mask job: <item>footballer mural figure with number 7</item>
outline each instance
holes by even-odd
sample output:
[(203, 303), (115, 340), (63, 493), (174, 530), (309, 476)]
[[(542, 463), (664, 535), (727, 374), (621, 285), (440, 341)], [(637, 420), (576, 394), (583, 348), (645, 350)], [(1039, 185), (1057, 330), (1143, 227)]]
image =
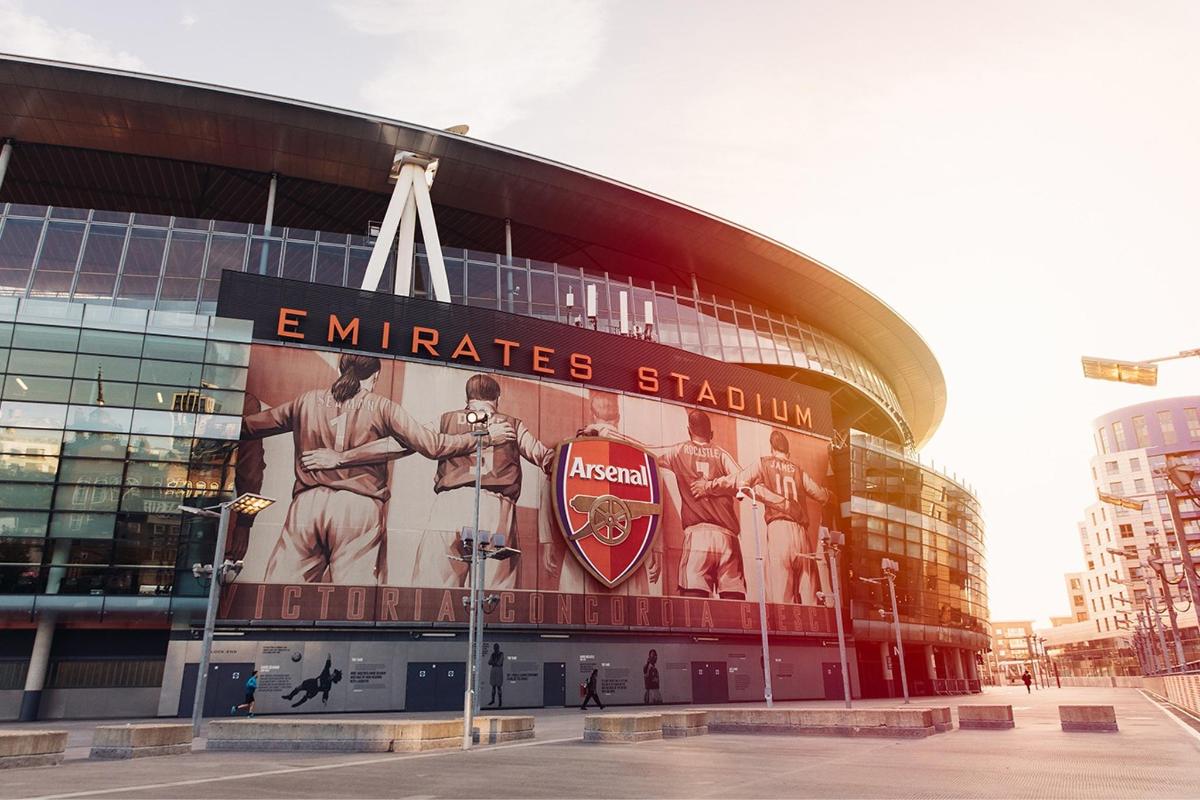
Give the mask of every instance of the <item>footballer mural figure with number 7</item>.
[[(387, 582), (385, 506), (391, 495), (388, 482), (390, 458), (415, 452), (433, 460), (472, 453), (476, 442), (469, 433), (449, 435), (422, 426), (394, 401), (374, 393), (381, 366), (379, 358), (345, 353), (338, 358), (339, 376), (329, 389), (312, 389), (290, 401), (243, 418), (242, 439), (256, 439), (292, 432), (295, 455), (293, 494), (279, 538), (267, 563), (265, 579), (266, 583), (321, 582), (348, 585), (375, 585)], [(343, 453), (386, 437), (395, 451), (368, 463), (345, 464)], [(505, 421), (489, 424), (486, 444), (502, 444), (514, 438), (513, 428)]]

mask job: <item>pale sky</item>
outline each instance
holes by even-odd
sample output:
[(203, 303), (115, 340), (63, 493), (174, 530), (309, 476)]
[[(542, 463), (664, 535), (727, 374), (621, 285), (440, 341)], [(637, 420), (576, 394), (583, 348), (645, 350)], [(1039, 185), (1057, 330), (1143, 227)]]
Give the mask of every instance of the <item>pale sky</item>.
[(949, 395), (946, 420), (923, 454), (973, 484), (985, 508), (992, 619), (1033, 618), (1068, 613), (1062, 573), (1082, 567), (1075, 524), (1094, 497), (1088, 470), (1091, 419), (1118, 406), (1200, 391), (1200, 362), (1164, 364), (1157, 389), (1083, 381), (1080, 354), (1140, 359), (1200, 346), (1190, 286), (1200, 234), (1200, 3), (1070, 1), (678, 2), (566, 0), (263, 2), (0, 0), (0, 50), (140, 70), (361, 110), (437, 127), (468, 122), (472, 136), (582, 167), (707, 210), (794, 246), (866, 286), (908, 319), (928, 342), (945, 371)]

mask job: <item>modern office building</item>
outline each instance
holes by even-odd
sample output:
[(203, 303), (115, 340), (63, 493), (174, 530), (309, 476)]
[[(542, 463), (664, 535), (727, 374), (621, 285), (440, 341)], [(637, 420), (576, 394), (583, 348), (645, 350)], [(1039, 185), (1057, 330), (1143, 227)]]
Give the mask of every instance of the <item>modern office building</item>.
[[(796, 250), (703, 212), (594, 174), (447, 131), (250, 92), (34, 59), (0, 58), (0, 717), (173, 716), (191, 708), (208, 584), (192, 567), (213, 562), (217, 526), (179, 507), (206, 508), (250, 491), (276, 501), (258, 516), (236, 518), (225, 554), (242, 569), (222, 590), (206, 712), (225, 714), (250, 668), (260, 669), (260, 712), (460, 708), (467, 646), (463, 540), (482, 530), (520, 553), (487, 564), (484, 702), (491, 682), (509, 707), (573, 704), (576, 684), (597, 669), (606, 703), (713, 702), (761, 699), (767, 671), (761, 658), (758, 598), (765, 597), (775, 698), (828, 698), (842, 693), (835, 613), (846, 619), (852, 692), (879, 697), (901, 693), (889, 594), (880, 564), (892, 558), (906, 669), (913, 693), (975, 689), (988, 637), (983, 522), (970, 486), (921, 464), (916, 451), (936, 430), (947, 400), (938, 362), (914, 329), (868, 290)], [(844, 531), (839, 610), (820, 532)]]
[(1033, 672), (1038, 650), (1034, 641), (1033, 620), (991, 621), (991, 669), (998, 684), (1015, 684), (1021, 680), (1021, 675), (1027, 669)]
[(1174, 630), (1179, 629), (1184, 662), (1200, 659), (1196, 618), (1179, 565), (1172, 562), (1181, 555), (1175, 531), (1180, 525), (1191, 548), (1200, 543), (1200, 509), (1187, 497), (1176, 497), (1165, 470), (1175, 462), (1193, 464), (1200, 460), (1200, 397), (1190, 396), (1153, 401), (1116, 410), (1092, 422), (1096, 453), (1090, 460), (1090, 469), (1098, 500), (1087, 508), (1078, 529), (1085, 571), (1066, 575), (1068, 595), (1076, 621), (1039, 632), (1063, 673), (1083, 676), (1140, 674), (1140, 670), (1175, 666), (1180, 662)]

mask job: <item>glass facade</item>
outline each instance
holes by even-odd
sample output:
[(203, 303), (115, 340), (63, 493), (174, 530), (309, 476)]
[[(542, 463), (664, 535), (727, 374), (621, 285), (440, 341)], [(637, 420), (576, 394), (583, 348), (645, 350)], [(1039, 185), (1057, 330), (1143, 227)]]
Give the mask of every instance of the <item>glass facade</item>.
[[(169, 606), (171, 596), (196, 592), (191, 576), (192, 552), (211, 551), (211, 524), (183, 530), (178, 504), (201, 504), (233, 490), (234, 453), (239, 435), (249, 349), (250, 323), (178, 312), (0, 297), (0, 595), (42, 595), (37, 603), (73, 607), (68, 597), (162, 599), (135, 607)], [(27, 611), (30, 598), (16, 600)]]
[[(268, 237), (261, 226), (210, 220), (0, 203), (0, 294), (200, 314), (214, 314), (221, 271), (246, 271), (339, 286), (361, 286), (374, 240), (367, 237), (277, 227)], [(621, 294), (625, 294), (628, 332), (646, 334), (662, 343), (724, 361), (793, 367), (830, 375), (862, 390), (889, 415), (908, 443), (913, 439), (894, 391), (873, 366), (846, 344), (793, 316), (757, 306), (680, 287), (565, 265), (515, 258), (475, 250), (443, 248), (453, 302), (489, 308), (621, 333)], [(415, 296), (428, 296), (428, 262), (418, 245), (413, 289)], [(394, 262), (387, 267), (380, 286), (390, 286), (394, 281)], [(588, 317), (588, 295), (595, 292), (595, 316)]]
[(901, 564), (896, 580), (897, 605), (902, 622), (987, 633), (988, 612), (983, 524), (978, 501), (963, 485), (920, 464), (896, 445), (868, 435), (853, 431), (849, 447), (840, 451), (836, 468), (841, 498), (850, 497), (850, 526), (847, 548), (851, 578), (849, 589), (853, 618), (879, 619), (878, 609), (891, 610), (886, 588), (860, 581), (856, 577), (879, 577), (883, 558), (893, 559)]

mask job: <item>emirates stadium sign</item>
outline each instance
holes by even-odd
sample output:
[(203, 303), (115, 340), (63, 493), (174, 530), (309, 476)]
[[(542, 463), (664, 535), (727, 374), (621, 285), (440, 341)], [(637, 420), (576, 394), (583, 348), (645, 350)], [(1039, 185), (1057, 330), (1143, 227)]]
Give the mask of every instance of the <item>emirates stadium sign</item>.
[(557, 447), (553, 464), (553, 506), (557, 523), (569, 550), (585, 569), (608, 588), (616, 587), (632, 575), (652, 549), (662, 510), (662, 493), (657, 462), (651, 454), (633, 444), (597, 437), (581, 437), (564, 442)]

